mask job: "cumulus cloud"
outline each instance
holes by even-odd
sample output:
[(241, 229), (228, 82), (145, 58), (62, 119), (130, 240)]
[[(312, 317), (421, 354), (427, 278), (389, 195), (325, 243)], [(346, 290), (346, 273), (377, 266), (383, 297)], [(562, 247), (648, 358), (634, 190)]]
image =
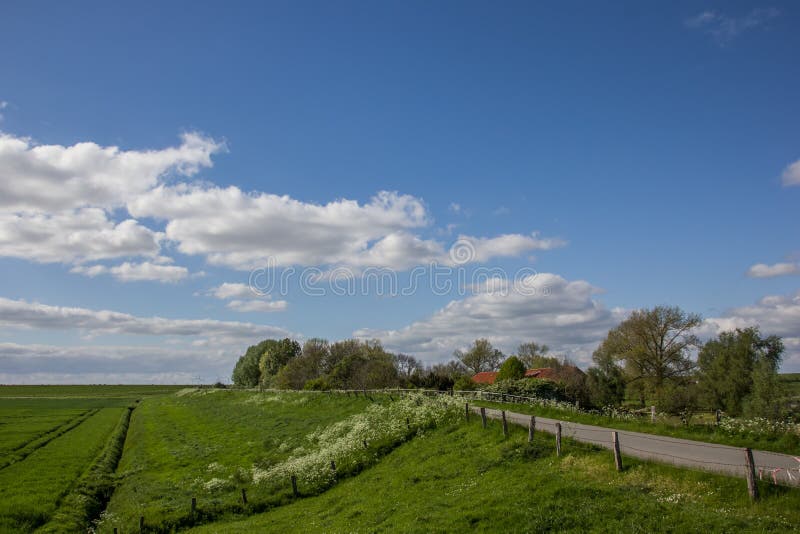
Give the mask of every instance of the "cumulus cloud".
[(224, 144), (194, 132), (182, 134), (180, 146), (157, 150), (122, 150), (115, 146), (104, 147), (92, 142), (82, 142), (70, 146), (54, 145), (39, 145), (28, 139), (0, 133), (0, 167), (3, 171), (3, 178), (0, 182), (0, 208), (11, 212), (32, 211), (54, 212), (89, 206), (111, 207), (122, 206), (127, 200), (152, 188), (169, 172), (182, 176), (193, 176), (200, 168), (212, 166), (211, 156), (225, 148)]
[(208, 319), (173, 319), (158, 317), (142, 317), (114, 311), (55, 306), (22, 300), (14, 300), (0, 297), (0, 327), (49, 330), (78, 330), (90, 335), (113, 334), (122, 334), (160, 336), (196, 336), (208, 339), (258, 340), (268, 337), (292, 337), (291, 332), (279, 327), (241, 322), (223, 321)]
[(283, 311), (288, 307), (288, 303), (284, 300), (277, 300), (273, 301), (271, 296), (263, 294), (258, 292), (248, 285), (240, 283), (225, 283), (211, 289), (207, 294), (223, 300), (233, 299), (228, 302), (226, 306), (230, 309), (239, 312), (272, 312)]
[(549, 345), (554, 351), (565, 354), (584, 365), (589, 364), (591, 353), (610, 329), (626, 316), (625, 310), (607, 308), (593, 297), (599, 290), (584, 280), (568, 281), (556, 274), (542, 273), (515, 281), (510, 288), (499, 288), (494, 284), (474, 295), (450, 303), (425, 320), (416, 322), (397, 330), (360, 329), (353, 334), (360, 338), (378, 338), (391, 349), (417, 355), (429, 362), (445, 361), (451, 358), (454, 350), (466, 347), (476, 338), (485, 337), (506, 351), (513, 352), (520, 343), (532, 340)]
[(0, 256), (13, 257), (44, 263), (60, 262), (67, 263), (78, 263), (129, 256), (154, 255), (158, 252), (164, 234), (152, 230), (129, 218), (117, 223), (109, 219), (107, 213), (99, 208), (83, 208), (51, 214), (39, 213), (0, 213)]
[(793, 186), (800, 185), (800, 160), (799, 160), (787, 166), (782, 175), (782, 182), (784, 186)]
[(189, 273), (188, 269), (182, 266), (166, 265), (150, 262), (133, 263), (129, 262), (125, 262), (119, 265), (108, 267), (101, 265), (84, 266), (80, 265), (73, 267), (70, 272), (93, 277), (103, 274), (109, 274), (118, 280), (123, 282), (144, 281), (156, 281), (166, 283), (174, 283), (182, 280), (188, 277)]
[(260, 296), (256, 291), (247, 284), (239, 283), (230, 283), (226, 282), (210, 290), (209, 294), (219, 299), (229, 299), (233, 298), (244, 299), (256, 298)]
[(749, 277), (758, 278), (766, 278), (790, 275), (796, 274), (800, 274), (800, 264), (788, 262), (782, 262), (771, 265), (761, 263), (753, 265), (748, 269), (747, 274)]
[(765, 26), (769, 21), (780, 15), (779, 10), (771, 7), (753, 9), (745, 15), (740, 17), (733, 17), (714, 11), (704, 11), (685, 20), (684, 25), (688, 28), (704, 32), (710, 35), (720, 46), (724, 46), (743, 33), (756, 28)]

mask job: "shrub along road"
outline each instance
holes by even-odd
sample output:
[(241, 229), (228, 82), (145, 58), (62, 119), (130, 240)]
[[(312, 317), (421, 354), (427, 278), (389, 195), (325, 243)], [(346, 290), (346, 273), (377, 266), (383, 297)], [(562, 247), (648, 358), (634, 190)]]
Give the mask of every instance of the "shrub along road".
[[(698, 469), (742, 477), (746, 476), (745, 449), (690, 440), (613, 429), (605, 427), (563, 421), (536, 416), (536, 431), (544, 431), (552, 434), (556, 433), (556, 423), (560, 423), (563, 437), (612, 449), (612, 430), (618, 433), (619, 444), (622, 454), (642, 459), (668, 463), (678, 466)], [(771, 452), (752, 450), (757, 476), (772, 480), (778, 483), (796, 486), (800, 485), (800, 459), (790, 455)], [(506, 411), (507, 422), (528, 427), (531, 415), (510, 412)], [(487, 417), (494, 419), (501, 419), (501, 410), (486, 408)], [(480, 407), (472, 407), (472, 411), (480, 414)]]

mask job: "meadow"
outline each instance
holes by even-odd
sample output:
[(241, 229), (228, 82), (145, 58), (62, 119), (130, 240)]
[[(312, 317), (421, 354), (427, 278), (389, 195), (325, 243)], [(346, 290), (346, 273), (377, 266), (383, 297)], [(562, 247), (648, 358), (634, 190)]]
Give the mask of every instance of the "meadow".
[[(68, 496), (80, 491), (79, 481), (89, 485), (88, 475), (100, 460), (129, 405), (144, 397), (175, 391), (176, 387), (120, 386), (1, 386), (0, 391), (0, 532), (30, 532), (47, 524), (57, 513), (62, 505), (69, 501)], [(117, 466), (115, 461), (105, 467), (112, 471)], [(86, 518), (81, 516), (74, 520), (85, 523)]]
[(5, 458), (17, 458), (0, 470), (0, 532), (109, 532), (178, 532), (380, 532), (384, 531), (437, 532), (463, 530), (523, 532), (540, 531), (702, 531), (787, 532), (800, 526), (800, 491), (759, 482), (763, 499), (751, 503), (743, 480), (627, 459), (625, 471), (616, 473), (610, 452), (565, 439), (561, 457), (555, 455), (553, 436), (539, 432), (530, 444), (525, 429), (511, 425), (509, 438), (503, 437), (498, 421), (483, 429), (476, 415), (465, 423), (463, 399), (446, 396), (280, 392), (192, 388), (140, 389), (95, 388), (97, 395), (89, 398), (90, 390), (41, 388), (23, 395), (0, 389), (0, 438)]

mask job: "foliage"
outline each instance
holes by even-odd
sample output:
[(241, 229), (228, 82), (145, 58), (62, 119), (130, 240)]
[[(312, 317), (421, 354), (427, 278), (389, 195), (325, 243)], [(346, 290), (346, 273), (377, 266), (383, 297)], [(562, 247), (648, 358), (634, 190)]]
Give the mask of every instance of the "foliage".
[(679, 382), (693, 371), (694, 364), (689, 355), (690, 349), (698, 345), (700, 340), (691, 332), (702, 322), (699, 315), (687, 313), (676, 307), (658, 306), (652, 309), (636, 310), (624, 321), (608, 333), (599, 350), (623, 363), (627, 383), (636, 385), (638, 395), (643, 404), (647, 394), (659, 396), (662, 389), (670, 382)]
[(457, 359), (468, 369), (474, 374), (485, 371), (496, 371), (506, 356), (499, 350), (494, 348), (487, 339), (482, 338), (474, 341), (471, 347), (466, 351), (457, 350), (454, 354)]
[(287, 364), (301, 353), (301, 348), (298, 342), (288, 338), (280, 340), (267, 340), (262, 343), (263, 347), (259, 361), (260, 382), (265, 382), (271, 377), (276, 375), (281, 368)]
[(511, 356), (503, 362), (503, 363), (500, 367), (496, 380), (514, 380), (523, 378), (525, 374), (526, 369), (522, 361), (515, 356)]
[(522, 361), (526, 369), (535, 368), (554, 367), (558, 362), (558, 358), (547, 356), (550, 348), (546, 345), (533, 342), (527, 342), (522, 344), (518, 347), (516, 356)]
[(478, 389), (478, 385), (473, 381), (471, 377), (467, 376), (459, 376), (455, 381), (453, 385), (453, 389), (457, 391), (473, 391)]
[(552, 436), (538, 431), (532, 444), (528, 444), (526, 430), (511, 424), (509, 438), (504, 438), (496, 420), (483, 430), (477, 416), (468, 424), (438, 427), (398, 447), (375, 466), (339, 483), (320, 495), (302, 498), (262, 514), (239, 520), (211, 524), (197, 529), (197, 533), (230, 533), (314, 531), (337, 532), (697, 532), (793, 532), (800, 521), (800, 493), (759, 485), (765, 498), (756, 506), (750, 505), (742, 480), (626, 459), (626, 470), (618, 474), (607, 451), (573, 443), (564, 437), (562, 457), (555, 457)]
[(762, 338), (757, 328), (746, 328), (722, 333), (716, 338), (705, 343), (698, 356), (698, 377), (700, 389), (707, 403), (714, 409), (720, 409), (734, 416), (741, 415), (747, 406), (749, 414), (776, 417), (778, 412), (780, 394), (777, 384), (777, 374), (783, 350), (783, 344), (777, 336)]
[(611, 405), (619, 405), (624, 399), (626, 386), (623, 371), (617, 364), (613, 356), (608, 354), (602, 346), (593, 353), (593, 360), (595, 365), (587, 370), (586, 383), (589, 405), (596, 407), (601, 407)]
[(497, 381), (493, 384), (487, 386), (483, 389), (488, 392), (530, 397), (535, 397), (540, 399), (557, 400), (567, 400), (567, 396), (562, 385), (553, 381), (530, 378), (521, 378), (523, 379)]

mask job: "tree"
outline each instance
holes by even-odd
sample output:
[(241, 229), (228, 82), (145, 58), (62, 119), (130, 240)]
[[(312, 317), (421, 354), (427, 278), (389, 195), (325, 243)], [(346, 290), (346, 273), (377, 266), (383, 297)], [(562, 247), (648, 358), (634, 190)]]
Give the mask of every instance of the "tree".
[(548, 357), (549, 347), (544, 344), (539, 345), (535, 342), (527, 342), (519, 345), (516, 356), (521, 360), (526, 369), (535, 368), (554, 367), (558, 362), (558, 358), (554, 357)]
[(625, 382), (622, 369), (618, 366), (613, 356), (607, 353), (602, 345), (593, 354), (592, 358), (595, 365), (587, 369), (586, 384), (589, 402), (596, 407), (613, 406), (621, 404), (625, 396)]
[(689, 355), (691, 349), (700, 343), (693, 331), (701, 322), (701, 317), (696, 314), (689, 314), (677, 307), (658, 306), (650, 310), (646, 309), (634, 311), (629, 318), (610, 331), (601, 345), (602, 350), (617, 360), (623, 362), (627, 383), (639, 385), (640, 400), (644, 403), (646, 394), (659, 396), (667, 383), (679, 381), (690, 374), (694, 368), (694, 364)]
[(395, 366), (397, 370), (399, 378), (404, 382), (408, 382), (414, 374), (420, 372), (423, 367), (419, 361), (412, 356), (400, 353), (395, 356)]
[(758, 329), (753, 327), (721, 333), (717, 338), (708, 341), (702, 348), (698, 356), (699, 371), (698, 376), (699, 389), (706, 403), (713, 408), (723, 410), (732, 415), (742, 415), (747, 404), (749, 410), (759, 415), (769, 415), (779, 395), (777, 385), (777, 372), (782, 358), (783, 342), (776, 336), (762, 338)]
[(511, 356), (503, 362), (497, 376), (497, 380), (519, 379), (524, 378), (526, 369), (521, 360), (514, 356)]
[(301, 346), (297, 341), (287, 338), (280, 340), (267, 340), (262, 343), (263, 347), (259, 362), (260, 377), (261, 383), (267, 383), (287, 364), (301, 353)]
[(470, 349), (465, 352), (460, 350), (455, 351), (454, 355), (463, 365), (475, 374), (485, 371), (496, 371), (506, 356), (499, 350), (494, 348), (488, 340), (482, 338), (475, 341)]
[(268, 344), (276, 340), (264, 340), (258, 344), (248, 347), (244, 355), (239, 358), (234, 368), (232, 375), (232, 380), (236, 386), (245, 387), (254, 387), (258, 385), (261, 374), (259, 367), (260, 358)]

